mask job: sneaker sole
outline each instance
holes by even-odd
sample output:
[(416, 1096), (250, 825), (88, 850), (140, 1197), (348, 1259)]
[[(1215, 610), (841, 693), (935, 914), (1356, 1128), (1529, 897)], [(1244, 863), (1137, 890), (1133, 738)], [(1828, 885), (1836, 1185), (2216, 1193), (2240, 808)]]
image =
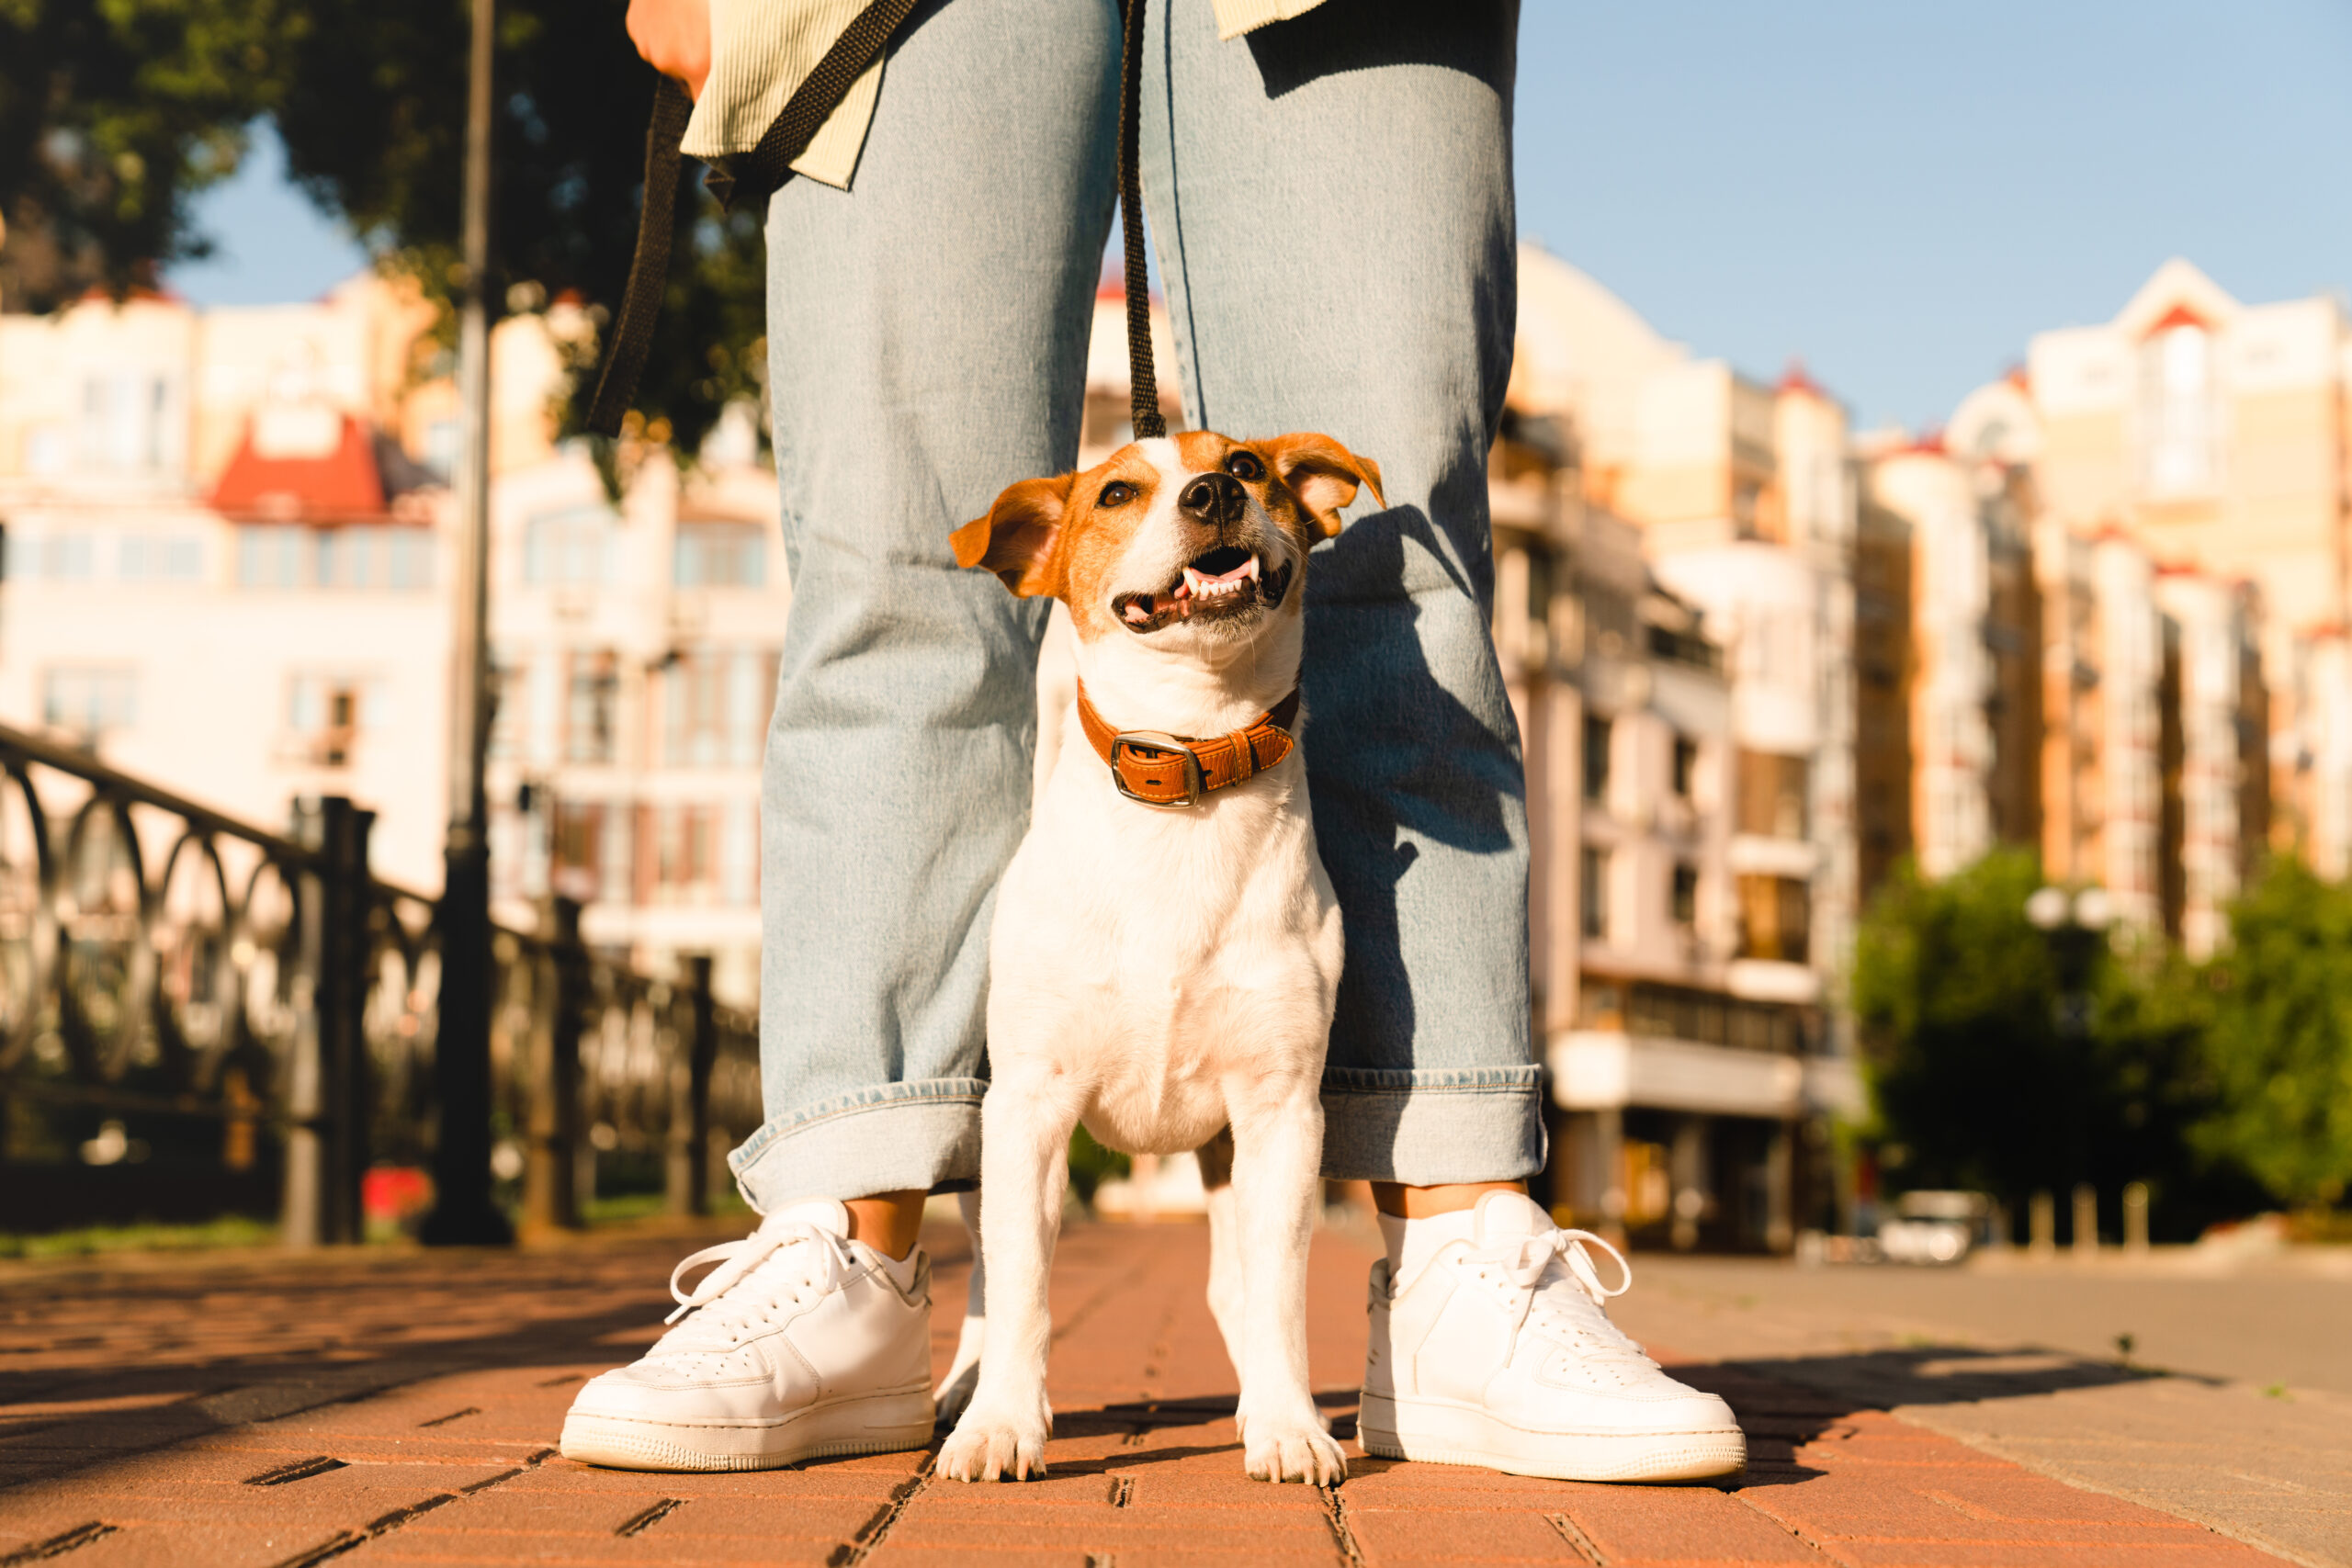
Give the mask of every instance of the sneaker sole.
[(1598, 1482), (1657, 1482), (1703, 1480), (1737, 1472), (1745, 1467), (1745, 1436), (1738, 1428), (1632, 1434), (1544, 1433), (1517, 1428), (1479, 1409), (1448, 1403), (1396, 1398), (1366, 1392), (1358, 1416), (1358, 1441), (1367, 1454), (1384, 1458), (1487, 1467), (1506, 1472), (1561, 1480)]
[(910, 1450), (926, 1447), (934, 1433), (934, 1407), (928, 1386), (910, 1392), (902, 1391), (822, 1403), (773, 1422), (697, 1424), (579, 1413), (568, 1415), (559, 1444), (563, 1458), (607, 1468), (661, 1472), (730, 1472), (776, 1468), (807, 1459)]

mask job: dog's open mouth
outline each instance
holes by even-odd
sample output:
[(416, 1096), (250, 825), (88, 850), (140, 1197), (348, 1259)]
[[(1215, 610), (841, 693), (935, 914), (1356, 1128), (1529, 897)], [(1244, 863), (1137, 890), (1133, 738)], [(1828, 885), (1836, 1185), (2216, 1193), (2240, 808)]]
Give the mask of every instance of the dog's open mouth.
[(1260, 555), (1230, 544), (1205, 552), (1186, 564), (1178, 579), (1158, 592), (1130, 592), (1118, 595), (1113, 602), (1114, 612), (1129, 629), (1143, 634), (1179, 623), (1227, 619), (1280, 606), (1295, 570), (1289, 561), (1268, 570)]

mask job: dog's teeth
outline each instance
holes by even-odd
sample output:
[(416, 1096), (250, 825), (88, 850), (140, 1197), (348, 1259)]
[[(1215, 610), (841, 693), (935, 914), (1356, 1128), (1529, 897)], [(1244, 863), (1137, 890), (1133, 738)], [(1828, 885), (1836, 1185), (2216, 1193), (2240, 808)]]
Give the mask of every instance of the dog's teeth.
[(1261, 565), (1259, 558), (1253, 554), (1246, 563), (1244, 570), (1244, 580), (1256, 582), (1260, 578)]
[(1205, 576), (1195, 569), (1188, 565), (1183, 569), (1183, 590), (1196, 594), (1205, 592), (1210, 586)]

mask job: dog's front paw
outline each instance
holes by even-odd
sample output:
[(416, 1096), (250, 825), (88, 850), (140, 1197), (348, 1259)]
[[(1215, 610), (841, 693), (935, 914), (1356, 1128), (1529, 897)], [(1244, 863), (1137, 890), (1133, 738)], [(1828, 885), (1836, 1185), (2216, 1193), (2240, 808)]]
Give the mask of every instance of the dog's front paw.
[(969, 1482), (1041, 1478), (1047, 1472), (1043, 1450), (1051, 1426), (1048, 1420), (1004, 1417), (977, 1406), (967, 1409), (941, 1450), (936, 1471), (953, 1480)]
[(1344, 1478), (1347, 1467), (1343, 1451), (1318, 1417), (1285, 1420), (1261, 1415), (1241, 1422), (1247, 1473), (1253, 1479), (1280, 1483), (1295, 1481), (1329, 1486)]

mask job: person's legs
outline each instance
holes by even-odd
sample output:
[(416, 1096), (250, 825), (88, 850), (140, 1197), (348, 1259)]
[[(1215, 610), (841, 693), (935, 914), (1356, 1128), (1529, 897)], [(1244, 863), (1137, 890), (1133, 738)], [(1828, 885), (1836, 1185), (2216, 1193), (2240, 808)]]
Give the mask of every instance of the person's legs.
[(1092, 295), (1113, 204), (1118, 15), (1108, 0), (955, 0), (921, 6), (892, 44), (874, 121), (849, 193), (797, 178), (775, 196), (769, 219), (769, 383), (793, 601), (763, 775), (762, 1066), (767, 1121), (731, 1157), (744, 1196), (764, 1213), (812, 1197), (901, 1196), (866, 1208), (879, 1223), (937, 1186), (978, 1178), (988, 925), (997, 877), (1026, 829), (1035, 720), (1035, 662), (1046, 609), (955, 564), (948, 536), (1015, 479), (1069, 468), (1077, 449)]
[(1319, 847), (1340, 901), (1348, 947), (1325, 1082), (1327, 1176), (1417, 1187), (1470, 1183), (1453, 1202), (1540, 1169), (1544, 1145), (1528, 1003), (1526, 805), (1515, 725), (1488, 633), (1492, 578), (1485, 461), (1509, 373), (1515, 307), (1510, 128), (1517, 7), (1508, 0), (1351, 0), (1221, 43), (1205, 0), (1158, 0), (1145, 79), (1144, 172), (1191, 422), (1244, 439), (1300, 429), (1323, 431), (1382, 466), (1386, 509), (1370, 506), (1310, 566), (1305, 674), (1307, 757)]
[(1485, 462), (1508, 378), (1515, 303), (1510, 134), (1517, 15), (1513, 0), (1351, 0), (1251, 34), (1245, 49), (1216, 41), (1206, 0), (1166, 0), (1147, 76), (1147, 201), (1157, 222), (1190, 418), (1237, 437), (1318, 429), (1382, 465), (1386, 507), (1364, 512), (1312, 565), (1308, 579), (1305, 742), (1318, 841), (1340, 903), (1348, 947), (1325, 1083), (1325, 1174), (1374, 1182), (1390, 1256), (1374, 1265), (1360, 1439), (1369, 1452), (1580, 1479), (1677, 1479), (1738, 1469), (1743, 1438), (1724, 1402), (1672, 1382), (1611, 1324), (1583, 1234), (1564, 1232), (1517, 1187), (1544, 1162), (1539, 1071), (1532, 1057), (1527, 969), (1525, 796), (1515, 726), (1488, 634), (1492, 585)]
[(793, 180), (772, 201), (769, 225), (771, 395), (793, 602), (763, 779), (763, 1075), (768, 1121), (731, 1159), (744, 1194), (765, 1217), (752, 1235), (688, 1259), (707, 1266), (683, 1317), (643, 1358), (585, 1383), (566, 1419), (561, 1451), (589, 1462), (653, 1470), (761, 1469), (809, 1456), (921, 1447), (933, 1431), (928, 1262), (913, 1247), (924, 1192), (977, 1175), (989, 917), (996, 882), (1027, 822), (1041, 609), (956, 566), (948, 537), (1013, 480), (1069, 467), (1076, 452), (1092, 289), (1112, 203), (1118, 17), (1109, 0), (954, 0), (921, 6), (897, 38), (853, 191)]

